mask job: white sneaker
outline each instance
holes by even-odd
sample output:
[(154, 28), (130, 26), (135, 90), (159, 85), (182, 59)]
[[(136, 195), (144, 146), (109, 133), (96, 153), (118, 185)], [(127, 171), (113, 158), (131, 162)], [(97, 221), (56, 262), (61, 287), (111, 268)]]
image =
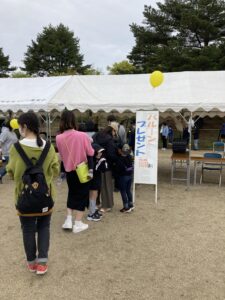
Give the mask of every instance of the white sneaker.
[(72, 230), (73, 226), (72, 221), (72, 219), (66, 219), (63, 225), (62, 226), (63, 229), (68, 230)]
[(73, 233), (78, 233), (87, 229), (88, 229), (89, 225), (88, 227), (88, 224), (86, 224), (82, 222), (77, 225), (74, 225), (73, 228)]

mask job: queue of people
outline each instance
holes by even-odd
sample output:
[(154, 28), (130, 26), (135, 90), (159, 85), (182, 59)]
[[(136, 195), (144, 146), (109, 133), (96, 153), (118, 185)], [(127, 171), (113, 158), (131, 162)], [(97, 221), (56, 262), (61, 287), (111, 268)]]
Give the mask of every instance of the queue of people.
[[(0, 140), (3, 151), (8, 150), (3, 154), (9, 159), (5, 169), (15, 182), (15, 204), (20, 220), (22, 231), (24, 248), (26, 256), (28, 270), (39, 275), (45, 274), (48, 270), (48, 255), (50, 240), (50, 226), (55, 197), (54, 178), (58, 176), (60, 171), (60, 160), (63, 166), (68, 188), (65, 220), (62, 226), (62, 230), (70, 230), (77, 234), (88, 229), (89, 225), (84, 220), (85, 208), (89, 209), (87, 216), (87, 221), (100, 221), (104, 213), (112, 209), (114, 205), (113, 192), (113, 180), (117, 179), (117, 185), (121, 195), (122, 207), (120, 213), (128, 213), (134, 210), (131, 187), (133, 178), (133, 161), (129, 144), (124, 143), (123, 128), (119, 137), (119, 125), (114, 119), (103, 130), (89, 136), (84, 132), (76, 130), (76, 120), (72, 111), (65, 110), (62, 114), (60, 120), (60, 132), (56, 137), (57, 154), (53, 145), (41, 138), (39, 119), (35, 113), (29, 112), (23, 114), (18, 118), (19, 130), (21, 138), (19, 142), (10, 129), (3, 131)], [(86, 162), (87, 168), (87, 181), (82, 183), (76, 169), (82, 162)], [(101, 194), (101, 209), (96, 204), (96, 198)], [(7, 149), (4, 145), (6, 132), (11, 139), (7, 141)]]

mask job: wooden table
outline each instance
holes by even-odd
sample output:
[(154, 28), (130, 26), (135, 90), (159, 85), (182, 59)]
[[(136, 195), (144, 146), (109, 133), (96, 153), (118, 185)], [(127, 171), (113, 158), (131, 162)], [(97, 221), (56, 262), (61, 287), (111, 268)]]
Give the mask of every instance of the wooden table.
[(196, 184), (197, 168), (198, 164), (202, 165), (202, 163), (208, 163), (223, 164), (224, 166), (225, 162), (225, 158), (206, 158), (202, 156), (191, 156), (191, 161), (194, 161), (194, 180), (193, 184), (195, 185)]

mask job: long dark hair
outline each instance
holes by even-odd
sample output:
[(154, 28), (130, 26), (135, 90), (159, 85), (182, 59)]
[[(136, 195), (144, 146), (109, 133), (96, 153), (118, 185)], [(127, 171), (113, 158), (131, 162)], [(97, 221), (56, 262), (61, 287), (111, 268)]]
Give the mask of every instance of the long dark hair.
[(43, 142), (40, 136), (40, 124), (39, 119), (35, 113), (33, 112), (28, 112), (19, 116), (18, 121), (18, 122), (21, 127), (25, 127), (23, 126), (26, 125), (27, 129), (34, 133), (37, 137), (37, 144), (40, 148), (43, 144)]
[(110, 126), (106, 126), (103, 130), (103, 132), (102, 130), (103, 134), (107, 135), (107, 134), (113, 137), (113, 133), (112, 133), (114, 129)]
[(76, 129), (76, 122), (75, 117), (73, 112), (68, 110), (64, 110), (62, 113), (59, 126), (60, 130), (61, 134), (62, 133), (66, 130), (71, 129)]

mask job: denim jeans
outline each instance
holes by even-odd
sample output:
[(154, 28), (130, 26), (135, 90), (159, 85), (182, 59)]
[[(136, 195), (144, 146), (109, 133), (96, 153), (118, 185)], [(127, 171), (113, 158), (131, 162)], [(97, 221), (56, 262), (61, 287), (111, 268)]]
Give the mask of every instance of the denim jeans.
[[(24, 217), (20, 216), (21, 228), (22, 228), (23, 238), (24, 247), (28, 263), (32, 263), (36, 260), (40, 263), (46, 263), (48, 259), (48, 255), (50, 236), (50, 224), (51, 214), (46, 216), (36, 217)], [(36, 232), (37, 234), (37, 243), (36, 240)]]
[(4, 160), (3, 165), (4, 166), (0, 167), (0, 177), (1, 177), (5, 176), (7, 172), (6, 173), (6, 168), (5, 167), (9, 160), (9, 157), (7, 156), (5, 156), (5, 162)]
[(194, 150), (198, 150), (199, 149), (198, 144), (199, 140), (198, 139), (194, 139)]
[(131, 190), (132, 180), (132, 176), (130, 175), (128, 176), (118, 176), (118, 185), (121, 195), (123, 203), (123, 206), (126, 208), (132, 207), (133, 206), (133, 202)]

